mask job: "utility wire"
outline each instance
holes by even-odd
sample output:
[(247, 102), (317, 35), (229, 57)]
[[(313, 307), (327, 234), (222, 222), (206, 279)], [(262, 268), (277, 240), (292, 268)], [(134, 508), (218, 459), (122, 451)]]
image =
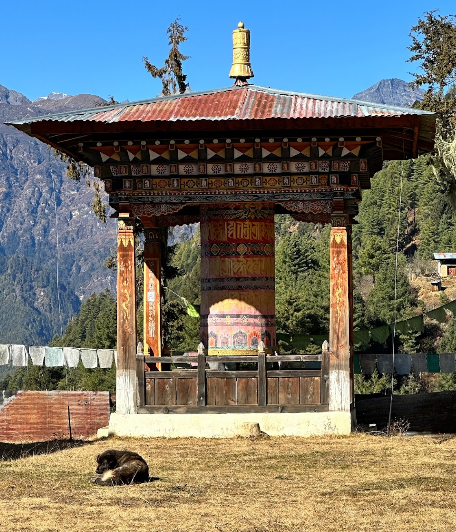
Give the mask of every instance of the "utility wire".
[(59, 244), (58, 219), (57, 214), (57, 207), (56, 188), (54, 174), (51, 168), (50, 170), (52, 181), (53, 187), (54, 209), (55, 217), (54, 219), (56, 235), (56, 283), (57, 293), (58, 311), (60, 330), (60, 336), (64, 335), (63, 334), (63, 327), (62, 320), (61, 307), (59, 273), (59, 257), (60, 253)]
[(392, 338), (392, 357), (391, 380), (391, 390), (388, 419), (387, 434), (390, 435), (393, 398), (394, 386), (394, 373), (395, 351), (395, 343), (397, 319), (397, 282), (398, 266), (399, 246), (400, 228), (401, 224), (402, 202), (403, 174), (403, 168), (402, 166), (400, 176), (399, 204), (398, 209), (398, 217), (396, 241), (395, 264), (394, 291), (394, 320)]

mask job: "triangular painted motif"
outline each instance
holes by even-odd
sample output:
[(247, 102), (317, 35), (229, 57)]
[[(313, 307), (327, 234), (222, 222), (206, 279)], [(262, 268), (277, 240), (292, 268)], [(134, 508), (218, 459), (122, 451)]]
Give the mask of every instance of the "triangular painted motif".
[(152, 161), (160, 162), (164, 160), (169, 161), (170, 157), (169, 150), (169, 145), (163, 146), (151, 145), (153, 146), (148, 146), (150, 159)]
[(178, 160), (181, 161), (197, 161), (198, 159), (198, 145), (191, 144), (190, 146), (190, 144), (186, 146), (179, 146), (178, 150)]
[(310, 157), (311, 153), (311, 145), (310, 141), (305, 143), (290, 143), (290, 158), (301, 157)]
[(122, 148), (126, 150), (130, 161), (137, 159), (137, 160), (141, 160), (141, 147), (140, 145), (134, 146), (130, 146), (126, 145), (128, 146), (122, 146)]
[(99, 152), (103, 163), (111, 159), (118, 161), (120, 161), (120, 153), (113, 147), (101, 146), (103, 147), (94, 147), (90, 148), (93, 149)]
[(252, 159), (254, 154), (254, 150), (253, 146), (249, 145), (246, 146), (242, 144), (233, 144), (234, 159)]
[(280, 143), (266, 143), (262, 145), (262, 158), (265, 159), (271, 159), (275, 160), (281, 158), (282, 152), (282, 144)]
[(368, 141), (357, 141), (355, 142), (345, 142), (343, 147), (341, 156), (343, 157), (349, 154), (353, 155), (358, 156), (362, 145), (368, 143)]
[(207, 160), (212, 160), (217, 161), (226, 159), (225, 158), (225, 146), (223, 146), (212, 144), (213, 145), (209, 144), (207, 146)]
[(330, 142), (318, 142), (318, 145), (319, 157), (321, 157), (325, 155), (332, 156), (333, 152), (333, 148), (335, 143), (334, 141)]

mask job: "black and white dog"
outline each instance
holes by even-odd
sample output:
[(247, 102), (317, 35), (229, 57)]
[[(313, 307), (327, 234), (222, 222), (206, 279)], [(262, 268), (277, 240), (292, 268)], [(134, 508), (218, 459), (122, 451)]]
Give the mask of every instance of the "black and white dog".
[(105, 486), (149, 482), (149, 471), (147, 463), (139, 454), (129, 451), (107, 450), (97, 456), (96, 460), (98, 464), (96, 472), (102, 476), (91, 478), (90, 481), (96, 484)]

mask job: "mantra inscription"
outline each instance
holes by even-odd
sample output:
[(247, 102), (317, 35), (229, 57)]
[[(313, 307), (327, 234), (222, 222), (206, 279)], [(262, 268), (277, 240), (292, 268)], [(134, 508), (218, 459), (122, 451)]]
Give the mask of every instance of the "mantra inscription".
[(212, 355), (257, 353), (260, 340), (270, 350), (275, 349), (275, 288), (274, 283), (275, 273), (274, 250), (274, 212), (271, 205), (258, 203), (241, 205), (228, 204), (202, 207), (201, 234), (202, 253), (201, 260), (201, 341), (208, 346), (208, 354)]

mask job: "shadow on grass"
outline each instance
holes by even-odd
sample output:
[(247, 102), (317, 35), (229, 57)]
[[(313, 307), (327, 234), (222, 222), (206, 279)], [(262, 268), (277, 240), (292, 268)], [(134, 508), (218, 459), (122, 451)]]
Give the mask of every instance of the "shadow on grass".
[(47, 441), (27, 443), (12, 443), (0, 442), (0, 461), (14, 460), (35, 455), (47, 454), (51, 454), (58, 451), (91, 444), (92, 442), (81, 440), (57, 439)]

